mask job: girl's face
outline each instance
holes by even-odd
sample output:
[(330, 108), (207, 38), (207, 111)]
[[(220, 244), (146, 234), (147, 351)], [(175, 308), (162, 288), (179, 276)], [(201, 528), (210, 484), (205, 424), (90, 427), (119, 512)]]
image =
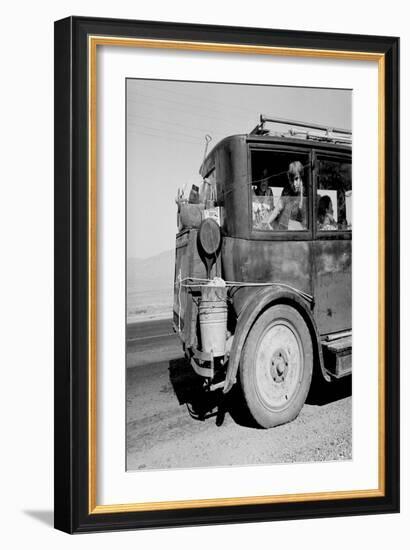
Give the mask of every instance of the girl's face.
[(260, 188), (262, 192), (263, 193), (265, 194), (268, 188), (268, 181), (267, 179), (263, 179), (260, 183)]
[(297, 173), (293, 178), (292, 184), (294, 191), (295, 192), (299, 192), (301, 188), (302, 184), (302, 180), (301, 175)]
[(263, 175), (262, 173), (263, 178), (260, 182), (260, 189), (263, 195), (264, 194), (265, 194), (267, 190), (269, 185), (268, 170), (265, 168), (263, 171)]

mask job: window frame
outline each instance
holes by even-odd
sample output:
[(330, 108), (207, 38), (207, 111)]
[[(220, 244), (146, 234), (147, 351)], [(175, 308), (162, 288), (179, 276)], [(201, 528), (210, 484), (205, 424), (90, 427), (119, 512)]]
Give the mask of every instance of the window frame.
[[(312, 149), (297, 145), (276, 143), (272, 144), (265, 142), (257, 143), (253, 142), (248, 144), (248, 168), (247, 172), (248, 198), (248, 229), (251, 240), (278, 241), (309, 241), (313, 240), (313, 209), (313, 183), (312, 164), (313, 158), (312, 153)], [(263, 152), (261, 151), (294, 154), (300, 153), (308, 158), (308, 169), (305, 170), (305, 181), (307, 176), (308, 193), (306, 195), (308, 200), (307, 217), (307, 222), (308, 228), (303, 230), (290, 230), (282, 231), (274, 230), (270, 231), (266, 230), (253, 228), (252, 193), (252, 187), (250, 183), (252, 180), (252, 153), (256, 151)]]
[[(314, 200), (312, 196), (312, 204), (314, 201), (315, 205), (313, 209), (313, 240), (352, 240), (352, 229), (336, 230), (330, 230), (322, 231), (318, 229), (317, 211), (316, 204), (318, 184), (319, 166), (320, 159), (339, 161), (344, 161), (348, 160), (352, 165), (352, 155), (348, 153), (342, 152), (325, 151), (316, 149), (312, 150), (313, 156), (313, 168), (312, 173), (313, 187), (312, 185)], [(353, 176), (352, 179), (351, 186), (353, 192)]]

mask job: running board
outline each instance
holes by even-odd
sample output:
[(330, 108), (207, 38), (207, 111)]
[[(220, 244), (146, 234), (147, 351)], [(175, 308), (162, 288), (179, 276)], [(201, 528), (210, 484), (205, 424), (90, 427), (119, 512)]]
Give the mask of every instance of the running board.
[(335, 378), (341, 378), (352, 373), (352, 335), (348, 336), (343, 336), (337, 339), (333, 339), (330, 341), (322, 341), (323, 353), (326, 370)]

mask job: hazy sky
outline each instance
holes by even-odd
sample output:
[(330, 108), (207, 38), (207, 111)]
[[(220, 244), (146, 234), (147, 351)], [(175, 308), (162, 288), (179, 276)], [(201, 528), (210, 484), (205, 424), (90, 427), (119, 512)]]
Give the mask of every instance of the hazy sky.
[(261, 113), (279, 117), (323, 124), (336, 127), (351, 128), (352, 105), (352, 91), (343, 90), (187, 82), (128, 79), (127, 84), (127, 257), (145, 258), (173, 248), (175, 244), (177, 213), (175, 199), (177, 188), (201, 181), (198, 171), (203, 159), (206, 133), (213, 136), (208, 151), (227, 135), (249, 133), (257, 124)]

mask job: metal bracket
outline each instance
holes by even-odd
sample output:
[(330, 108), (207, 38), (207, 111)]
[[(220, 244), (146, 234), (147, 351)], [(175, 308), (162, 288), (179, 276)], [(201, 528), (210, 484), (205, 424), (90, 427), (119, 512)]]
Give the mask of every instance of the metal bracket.
[[(213, 379), (214, 375), (214, 358), (213, 354), (201, 351), (194, 347), (191, 347), (191, 356), (190, 361), (192, 367), (197, 374), (204, 377)], [(198, 364), (197, 360), (200, 362), (210, 362), (210, 366), (208, 367)]]

